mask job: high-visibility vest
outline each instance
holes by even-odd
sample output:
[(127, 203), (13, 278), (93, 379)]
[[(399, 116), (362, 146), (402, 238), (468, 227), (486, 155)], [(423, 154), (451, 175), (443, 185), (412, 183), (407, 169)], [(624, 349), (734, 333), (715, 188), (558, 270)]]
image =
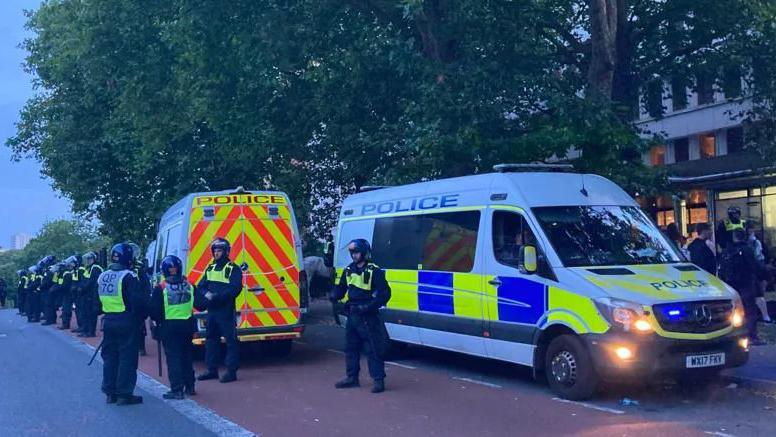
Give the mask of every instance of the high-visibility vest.
[(214, 263), (209, 265), (206, 270), (206, 278), (208, 281), (217, 282), (228, 284), (230, 283), (229, 278), (232, 272), (232, 269), (238, 267), (234, 264), (230, 262), (225, 265), (223, 269), (219, 271), (215, 270), (216, 264)]
[(22, 288), (26, 288), (29, 282), (27, 277), (26, 276), (22, 276), (21, 279), (21, 286)]
[(77, 267), (71, 272), (72, 281), (75, 282), (79, 281), (81, 276), (84, 272), (84, 268), (82, 267)]
[(83, 273), (83, 277), (86, 279), (90, 279), (92, 275), (92, 272), (96, 269), (98, 275), (102, 273), (103, 271), (102, 267), (97, 264), (93, 264), (89, 269), (85, 269)]
[(193, 287), (184, 277), (180, 283), (173, 283), (163, 282), (163, 293), (165, 320), (185, 320), (190, 318), (193, 314)]
[(737, 230), (745, 230), (745, 225), (746, 221), (744, 220), (739, 220), (739, 223), (733, 223), (729, 218), (725, 218), (724, 221), (725, 230), (729, 232), (731, 232)]
[(102, 273), (98, 279), (98, 292), (100, 301), (102, 305), (103, 312), (108, 313), (121, 313), (126, 311), (123, 296), (122, 284), (125, 277), (133, 273), (128, 270), (114, 271), (110, 270)]
[(361, 273), (356, 273), (347, 268), (345, 272), (347, 284), (350, 287), (354, 287), (367, 292), (371, 291), (372, 287), (373, 270), (380, 268), (372, 263), (368, 263)]

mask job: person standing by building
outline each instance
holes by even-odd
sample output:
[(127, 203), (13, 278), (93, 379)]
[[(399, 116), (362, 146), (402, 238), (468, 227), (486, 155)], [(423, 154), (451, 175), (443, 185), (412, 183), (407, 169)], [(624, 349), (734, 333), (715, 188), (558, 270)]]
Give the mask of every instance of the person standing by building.
[(720, 277), (738, 292), (742, 300), (745, 313), (745, 319), (752, 345), (761, 345), (766, 344), (759, 337), (757, 333), (757, 324), (759, 313), (756, 302), (758, 272), (759, 268), (753, 251), (746, 241), (746, 233), (741, 229), (731, 232), (731, 242), (727, 246), (722, 256), (720, 267)]
[(149, 296), (143, 291), (134, 273), (130, 270), (132, 263), (132, 249), (128, 244), (120, 243), (111, 248), (111, 263), (108, 269), (100, 275), (97, 282), (99, 297), (103, 314), (103, 345), (102, 349), (103, 369), (102, 391), (106, 394), (106, 402), (121, 405), (132, 405), (142, 403), (143, 398), (134, 394), (137, 379), (138, 355), (138, 345), (142, 323), (147, 316)]
[(193, 348), (192, 339), (197, 326), (192, 312), (195, 305), (195, 288), (182, 273), (183, 271), (182, 261), (177, 256), (169, 255), (161, 261), (161, 271), (164, 279), (154, 288), (151, 300), (151, 317), (156, 323), (156, 334), (163, 344), (167, 363), (170, 386), (170, 391), (162, 395), (166, 399), (184, 399), (185, 395), (195, 395), (195, 377), (192, 362)]
[(747, 244), (751, 247), (758, 265), (758, 274), (756, 288), (756, 303), (761, 315), (762, 321), (766, 323), (773, 323), (768, 312), (767, 305), (765, 298), (765, 292), (767, 285), (766, 260), (762, 243), (760, 241), (757, 237), (754, 230), (750, 228), (748, 232)]
[(96, 263), (98, 255), (94, 252), (87, 252), (82, 258), (85, 265), (81, 287), (83, 296), (83, 302), (82, 317), (84, 317), (83, 330), (78, 336), (90, 338), (96, 336), (96, 329), (98, 316), (100, 309), (100, 302), (97, 287), (97, 281), (100, 275), (103, 271), (102, 267)]
[(741, 209), (735, 205), (728, 208), (727, 213), (728, 217), (719, 222), (717, 226), (715, 238), (717, 243), (724, 252), (728, 245), (732, 243), (732, 233), (737, 230), (744, 231), (746, 230), (746, 221), (741, 218)]
[(388, 340), (383, 323), (379, 316), (379, 309), (387, 304), (391, 296), (391, 291), (385, 277), (385, 272), (376, 265), (370, 262), (372, 248), (365, 239), (357, 239), (350, 242), (348, 246), (352, 262), (343, 272), (338, 284), (333, 292), (332, 299), (337, 302), (347, 295), (348, 299), (346, 304), (347, 312), (345, 355), (346, 353), (346, 378), (336, 383), (335, 388), (359, 387), (360, 360), (361, 350), (365, 348), (369, 373), (373, 380), (372, 394), (385, 391), (385, 364), (381, 355)]
[(712, 228), (706, 223), (701, 223), (696, 225), (696, 231), (698, 235), (688, 246), (688, 250), (690, 255), (690, 260), (695, 264), (703, 269), (713, 275), (717, 275), (717, 260), (715, 252), (710, 246), (708, 242), (712, 236)]
[(239, 347), (236, 329), (236, 322), (235, 301), (242, 290), (242, 273), (239, 267), (229, 260), (230, 246), (228, 241), (222, 238), (217, 238), (211, 244), (212, 263), (207, 267), (205, 273), (197, 286), (198, 292), (203, 293), (207, 316), (206, 320), (207, 332), (205, 346), (207, 371), (196, 378), (201, 381), (219, 378), (218, 369), (221, 336), (225, 339), (227, 349), (225, 363), (227, 371), (219, 380), (223, 383), (228, 383), (236, 380), (236, 374), (239, 364)]

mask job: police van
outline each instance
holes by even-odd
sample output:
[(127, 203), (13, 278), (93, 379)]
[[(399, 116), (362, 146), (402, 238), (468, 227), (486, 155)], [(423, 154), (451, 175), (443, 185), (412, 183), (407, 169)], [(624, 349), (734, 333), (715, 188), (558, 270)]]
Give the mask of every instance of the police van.
[[(184, 197), (167, 210), (161, 218), (153, 256), (154, 276), (159, 279), (161, 260), (167, 255), (175, 255), (182, 259), (189, 282), (197, 285), (212, 259), (210, 244), (217, 237), (225, 238), (231, 245), (230, 259), (243, 271), (243, 289), (236, 301), (236, 323), (239, 340), (243, 342), (273, 340), (272, 345), (283, 353), (289, 353), (293, 339), (300, 337), (304, 329), (302, 317), (308, 306), (307, 281), (302, 265), (301, 241), (292, 205), (287, 195), (281, 192), (249, 191), (239, 188), (232, 191), (193, 193)], [(198, 331), (195, 335), (194, 344), (204, 344), (207, 328), (204, 313), (197, 313)]]
[(534, 367), (534, 375), (544, 375), (555, 393), (567, 399), (583, 399), (592, 396), (602, 380), (644, 379), (662, 375), (711, 378), (724, 368), (743, 365), (748, 359), (748, 340), (743, 325), (743, 306), (737, 293), (731, 287), (686, 260), (625, 191), (604, 177), (515, 165), (500, 165), (491, 173), (379, 189), (350, 196), (343, 203), (338, 223), (335, 264), (339, 272), (351, 262), (346, 243), (358, 237), (372, 242), (374, 262), (385, 270), (393, 297), (381, 312), (392, 340), (453, 351)]

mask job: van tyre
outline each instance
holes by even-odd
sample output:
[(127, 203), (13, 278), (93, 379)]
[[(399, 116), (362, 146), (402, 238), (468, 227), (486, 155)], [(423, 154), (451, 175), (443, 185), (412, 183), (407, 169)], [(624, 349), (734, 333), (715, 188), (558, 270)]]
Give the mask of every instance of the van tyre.
[(545, 374), (551, 389), (562, 398), (572, 400), (584, 400), (590, 398), (596, 391), (599, 385), (599, 378), (594, 368), (591, 356), (585, 345), (577, 336), (565, 334), (554, 338), (548, 346), (545, 361)]

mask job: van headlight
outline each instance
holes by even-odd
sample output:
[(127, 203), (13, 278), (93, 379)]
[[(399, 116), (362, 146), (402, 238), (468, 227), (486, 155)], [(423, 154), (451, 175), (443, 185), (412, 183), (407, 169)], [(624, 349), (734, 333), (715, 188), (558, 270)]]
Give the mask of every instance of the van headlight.
[(744, 322), (744, 310), (742, 302), (739, 296), (734, 301), (733, 310), (730, 319), (732, 325), (737, 328), (743, 326)]
[(631, 302), (608, 298), (593, 299), (599, 311), (614, 327), (626, 332), (634, 331), (639, 332), (650, 332), (654, 329), (647, 318), (641, 305)]

